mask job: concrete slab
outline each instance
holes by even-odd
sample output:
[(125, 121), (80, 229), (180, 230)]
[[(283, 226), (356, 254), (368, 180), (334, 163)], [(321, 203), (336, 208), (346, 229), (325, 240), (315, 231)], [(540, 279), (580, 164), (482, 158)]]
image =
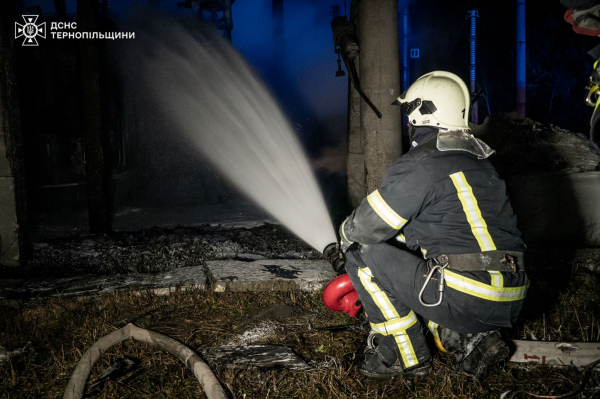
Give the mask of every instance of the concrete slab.
[(130, 288), (142, 290), (148, 290), (159, 295), (169, 294), (178, 288), (185, 289), (194, 288), (206, 289), (206, 275), (202, 266), (180, 268), (166, 272), (154, 274), (147, 274), (135, 273), (104, 276), (94, 275), (82, 275), (73, 277), (59, 278), (6, 280), (0, 280), (0, 299), (13, 299), (58, 296), (86, 296), (107, 293)]
[[(107, 293), (132, 288), (142, 291), (149, 291), (159, 295), (166, 295), (179, 288), (184, 290), (191, 288), (206, 289), (209, 277), (214, 283), (213, 287), (216, 292), (235, 291), (281, 291), (290, 290), (315, 291), (320, 289), (336, 276), (328, 262), (321, 260), (263, 259), (248, 261), (231, 260), (209, 261), (206, 267), (199, 266), (178, 268), (171, 271), (154, 274), (132, 273), (103, 276), (99, 275), (81, 275), (72, 277), (32, 279), (0, 279), (0, 299), (27, 299), (57, 296), (88, 296)], [(206, 275), (205, 270), (209, 271), (210, 276)]]
[(214, 283), (215, 292), (234, 291), (267, 291), (290, 290), (315, 291), (320, 289), (336, 276), (329, 263), (323, 260), (266, 259), (248, 262), (235, 260), (206, 261), (208, 270)]

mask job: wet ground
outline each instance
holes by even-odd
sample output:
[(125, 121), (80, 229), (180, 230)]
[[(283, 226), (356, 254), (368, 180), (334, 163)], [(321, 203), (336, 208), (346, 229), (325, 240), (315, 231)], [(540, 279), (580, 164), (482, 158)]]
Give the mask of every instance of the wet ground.
[(34, 243), (30, 258), (21, 267), (0, 269), (0, 274), (5, 278), (39, 277), (46, 276), (71, 276), (81, 274), (109, 274), (133, 272), (152, 273), (170, 270), (186, 266), (198, 266), (209, 260), (232, 259), (248, 260), (269, 259), (319, 259), (321, 254), (296, 238), (281, 225), (267, 224), (252, 228), (238, 228), (223, 226), (177, 227), (172, 229), (155, 227), (149, 230), (133, 232), (120, 232), (104, 236), (86, 236), (45, 240)]

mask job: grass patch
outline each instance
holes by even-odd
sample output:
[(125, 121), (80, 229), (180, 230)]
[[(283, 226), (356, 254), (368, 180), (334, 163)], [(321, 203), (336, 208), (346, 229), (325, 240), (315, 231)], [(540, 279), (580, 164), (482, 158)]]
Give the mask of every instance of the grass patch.
[[(524, 389), (547, 395), (568, 392), (579, 380), (579, 371), (530, 365), (502, 364), (481, 384), (464, 375), (452, 372), (450, 355), (434, 353), (434, 373), (429, 378), (412, 381), (395, 379), (379, 381), (362, 377), (344, 356), (357, 350), (365, 335), (357, 332), (331, 333), (314, 329), (318, 327), (353, 322), (344, 315), (329, 311), (321, 302), (320, 294), (292, 292), (220, 293), (192, 290), (161, 297), (148, 292), (125, 291), (89, 298), (53, 298), (30, 303), (0, 307), (0, 341), (9, 351), (28, 345), (26, 355), (0, 368), (0, 398), (60, 398), (76, 363), (84, 351), (100, 337), (130, 322), (175, 338), (198, 352), (205, 348), (226, 344), (243, 332), (263, 322), (272, 323), (275, 333), (259, 342), (287, 345), (308, 361), (329, 364), (328, 368), (307, 372), (284, 370), (238, 370), (213, 367), (223, 384), (235, 398), (495, 398), (513, 388)], [(568, 277), (553, 274), (550, 266), (530, 268), (532, 284), (522, 322), (512, 333), (514, 337), (572, 341), (598, 341), (600, 336), (600, 299), (597, 276), (585, 270), (555, 262), (556, 270), (568, 271)], [(109, 384), (93, 398), (204, 398), (201, 388), (191, 373), (176, 358), (140, 343), (125, 342), (108, 351), (93, 370), (91, 380), (96, 379), (117, 357), (132, 357), (141, 363), (131, 375)], [(269, 320), (267, 309), (275, 305), (286, 305), (294, 310), (292, 317)], [(597, 372), (593, 372), (583, 394), (587, 399), (597, 394), (600, 378)]]

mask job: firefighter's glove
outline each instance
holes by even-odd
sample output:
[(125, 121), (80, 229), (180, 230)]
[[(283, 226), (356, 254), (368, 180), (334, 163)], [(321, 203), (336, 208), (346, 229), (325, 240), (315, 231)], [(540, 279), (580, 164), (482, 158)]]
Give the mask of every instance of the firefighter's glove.
[(349, 221), (350, 217), (344, 221), (340, 227), (339, 231), (340, 239), (340, 248), (343, 253), (346, 253), (348, 249), (353, 243), (347, 239), (347, 235), (346, 235), (344, 230), (346, 227), (348, 221)]

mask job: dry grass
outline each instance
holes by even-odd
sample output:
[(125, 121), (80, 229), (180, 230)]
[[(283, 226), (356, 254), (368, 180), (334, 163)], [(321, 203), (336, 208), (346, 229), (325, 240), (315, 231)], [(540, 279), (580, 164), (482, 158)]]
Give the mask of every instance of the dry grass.
[[(167, 297), (159, 297), (149, 293), (137, 294), (131, 291), (106, 295), (90, 299), (54, 298), (34, 303), (0, 307), (0, 342), (11, 351), (30, 343), (27, 355), (0, 369), (0, 398), (53, 398), (61, 396), (75, 364), (86, 349), (100, 337), (130, 322), (174, 337), (198, 352), (205, 348), (224, 344), (263, 319), (259, 312), (275, 304), (285, 304), (294, 309), (294, 317), (272, 321), (278, 333), (262, 342), (288, 345), (308, 361), (327, 362), (331, 367), (308, 372), (281, 370), (240, 370), (215, 368), (216, 373), (234, 398), (496, 398), (513, 387), (547, 394), (568, 392), (579, 379), (577, 370), (551, 368), (539, 366), (502, 365), (482, 384), (450, 370), (450, 357), (436, 353), (434, 360), (434, 373), (429, 378), (415, 381), (391, 380), (376, 381), (362, 377), (343, 356), (355, 352), (364, 337), (361, 333), (334, 333), (318, 331), (311, 327), (350, 323), (344, 315), (327, 310), (322, 304), (319, 295), (294, 292), (272, 293), (230, 293), (218, 294), (201, 291), (177, 292)], [(560, 287), (551, 279), (544, 279), (542, 271), (534, 268), (531, 273), (535, 278), (523, 323), (513, 333), (520, 336), (544, 338), (552, 340), (597, 341), (600, 335), (600, 299), (598, 295), (596, 276), (582, 270), (574, 271), (566, 283), (562, 277)], [(168, 354), (140, 344), (128, 342), (113, 348), (102, 357), (92, 374), (93, 380), (118, 357), (128, 357), (140, 360), (140, 365), (131, 375), (110, 383), (100, 392), (93, 394), (93, 398), (204, 398), (196, 379), (184, 366)], [(600, 376), (594, 371), (582, 397), (590, 398), (599, 391)], [(548, 302), (547, 297), (554, 297), (555, 301)]]

